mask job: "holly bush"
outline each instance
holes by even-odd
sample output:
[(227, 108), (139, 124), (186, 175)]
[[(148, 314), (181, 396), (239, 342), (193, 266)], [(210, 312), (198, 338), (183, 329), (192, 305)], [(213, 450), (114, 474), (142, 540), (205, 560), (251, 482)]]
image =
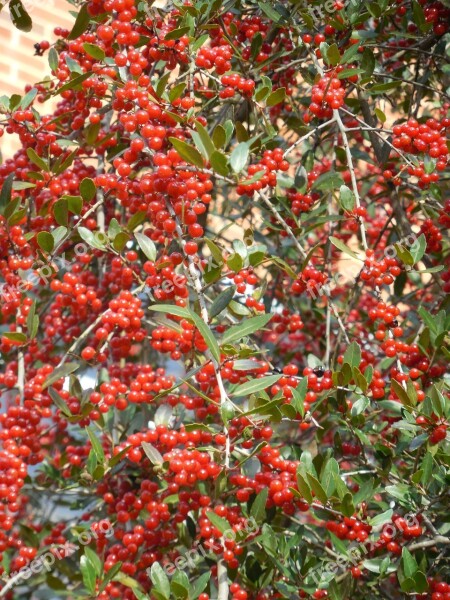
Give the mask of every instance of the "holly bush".
[[(20, 150), (0, 165), (1, 328), (0, 505), (1, 598), (130, 600), (415, 599), (450, 599), (450, 466), (448, 348), (450, 276), (448, 174), (450, 8), (437, 0), (331, 0), (324, 3), (289, 0), (192, 0), (155, 3), (135, 0), (91, 0), (75, 3), (73, 30), (54, 28), (55, 39), (36, 44), (46, 76), (19, 95), (0, 97), (0, 134), (18, 139)], [(16, 25), (32, 27), (24, 5), (16, 0)]]

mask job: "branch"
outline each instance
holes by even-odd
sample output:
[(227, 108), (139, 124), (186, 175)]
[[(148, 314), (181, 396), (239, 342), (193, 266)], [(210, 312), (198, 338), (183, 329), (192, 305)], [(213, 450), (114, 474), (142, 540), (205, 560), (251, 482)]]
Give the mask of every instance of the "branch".
[(229, 594), (228, 576), (227, 572), (227, 568), (222, 558), (217, 563), (218, 590), (217, 600), (228, 600)]
[[(303, 258), (307, 258), (307, 254), (290, 227), (270, 201), (264, 194), (263, 192), (259, 191), (258, 194), (269, 209), (276, 217), (283, 227), (285, 231), (291, 239)], [(327, 298), (334, 315), (343, 333), (345, 339), (348, 344), (351, 344), (344, 325), (334, 304), (331, 298), (331, 293), (325, 286), (321, 289)]]
[[(168, 200), (166, 203), (168, 210), (176, 224), (176, 229), (184, 255), (188, 263), (188, 275), (195, 290), (197, 295), (200, 307), (201, 317), (205, 324), (209, 327), (209, 316), (205, 297), (203, 292), (204, 284), (202, 277), (197, 270), (195, 263), (191, 255), (186, 253), (184, 247), (186, 242), (183, 239), (183, 232), (177, 216), (171, 204)], [(220, 394), (220, 402), (221, 408), (230, 401), (226, 392), (220, 371), (220, 365), (208, 350), (207, 355), (213, 364), (218, 387)], [(229, 469), (230, 463), (230, 441), (228, 429), (224, 422), (224, 433), (226, 437), (225, 456), (225, 467)]]

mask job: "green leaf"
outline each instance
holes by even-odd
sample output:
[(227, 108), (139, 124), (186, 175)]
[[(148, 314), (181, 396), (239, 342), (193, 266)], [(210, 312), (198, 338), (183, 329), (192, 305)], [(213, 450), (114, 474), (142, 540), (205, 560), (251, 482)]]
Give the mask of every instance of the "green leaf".
[(5, 209), (11, 200), (12, 191), (13, 187), (14, 173), (12, 173), (4, 180), (0, 195), (0, 214), (4, 215)]
[(187, 600), (189, 595), (189, 579), (186, 573), (177, 569), (172, 579), (171, 584), (171, 590), (174, 596), (178, 600)]
[(424, 255), (426, 250), (427, 244), (426, 238), (424, 234), (422, 234), (417, 238), (416, 238), (413, 244), (409, 247), (409, 251), (413, 259), (415, 264), (421, 260)]
[(40, 168), (42, 170), (47, 171), (45, 172), (50, 172), (49, 166), (47, 162), (45, 160), (38, 156), (34, 149), (30, 147), (31, 148), (27, 148), (26, 153), (30, 161)]
[(263, 523), (266, 517), (266, 506), (268, 495), (268, 488), (266, 487), (261, 490), (254, 500), (251, 507), (250, 513), (251, 517), (253, 517), (257, 523)]
[(96, 194), (96, 188), (95, 184), (93, 180), (89, 178), (84, 178), (80, 184), (80, 193), (82, 197), (86, 202), (90, 202), (94, 198)]
[(105, 51), (97, 45), (89, 43), (83, 43), (83, 47), (87, 54), (89, 54), (89, 55), (97, 60), (103, 60), (105, 57)]
[(397, 242), (394, 246), (396, 250), (398, 258), (405, 264), (405, 265), (410, 266), (414, 265), (414, 259), (412, 255), (402, 244), (398, 243)]
[(246, 165), (249, 157), (249, 146), (248, 142), (241, 142), (235, 147), (230, 156), (229, 161), (230, 165), (232, 169), (235, 173), (240, 173)]
[(37, 88), (33, 87), (22, 99), (20, 103), (20, 108), (24, 110), (25, 109), (29, 107), (32, 103), (37, 95), (38, 91)]
[(351, 517), (354, 515), (355, 509), (352, 494), (349, 492), (344, 495), (344, 496), (341, 502), (340, 509), (344, 516)]
[(236, 273), (238, 273), (243, 268), (244, 264), (244, 260), (241, 255), (237, 253), (233, 253), (232, 255), (227, 258), (227, 265), (230, 269)]
[(49, 65), (52, 71), (56, 71), (58, 68), (59, 62), (58, 53), (54, 47), (51, 47), (49, 51), (48, 58)]
[(377, 108), (375, 108), (374, 111), (375, 114), (378, 119), (381, 123), (385, 123), (387, 119), (386, 115), (385, 114), (381, 109)]
[(414, 405), (407, 392), (400, 383), (398, 383), (395, 379), (391, 379), (391, 388), (402, 403), (405, 407), (412, 408)]
[(276, 10), (273, 7), (270, 3), (266, 2), (258, 2), (258, 5), (261, 10), (269, 17), (269, 19), (277, 23), (283, 18), (281, 14)]
[(109, 582), (113, 580), (113, 579), (121, 569), (123, 563), (119, 561), (119, 562), (115, 563), (107, 573), (104, 578), (99, 588), (99, 594), (105, 589)]
[(219, 363), (220, 361), (220, 349), (218, 344), (210, 328), (203, 320), (203, 319), (193, 312), (189, 310), (190, 315), (190, 319), (193, 320), (195, 325), (201, 334), (205, 341), (211, 353), (215, 360)]
[(357, 400), (354, 403), (351, 409), (351, 414), (352, 416), (356, 416), (364, 412), (366, 409), (370, 404), (370, 400), (366, 397), (362, 397)]
[(198, 121), (195, 122), (195, 127), (200, 138), (207, 157), (209, 158), (212, 154), (212, 153), (216, 151), (214, 144), (208, 132), (204, 126)]
[(220, 175), (226, 177), (229, 173), (228, 160), (225, 154), (216, 150), (211, 154), (210, 159), (210, 164), (212, 169)]
[(423, 459), (421, 466), (422, 472), (421, 479), (421, 483), (426, 486), (430, 483), (432, 477), (433, 465), (433, 460), (434, 462), (433, 456), (431, 452), (427, 451)]
[(138, 212), (132, 215), (129, 220), (126, 227), (129, 231), (133, 232), (135, 228), (146, 220), (147, 216), (147, 215), (146, 211), (138, 211)]
[(224, 333), (222, 340), (222, 344), (228, 344), (232, 343), (263, 329), (272, 318), (273, 314), (265, 314), (248, 319), (238, 325), (232, 327)]
[(184, 91), (186, 87), (186, 83), (184, 82), (180, 82), (171, 89), (168, 94), (168, 98), (170, 103), (172, 103), (179, 98), (180, 98)]
[(151, 444), (143, 441), (141, 445), (146, 455), (150, 461), (154, 465), (162, 465), (164, 461), (163, 457), (157, 449)]
[(67, 201), (68, 208), (70, 212), (74, 214), (79, 215), (81, 214), (83, 205), (83, 201), (81, 196), (63, 196), (62, 199)]
[(355, 197), (352, 191), (346, 186), (342, 185), (340, 188), (340, 203), (343, 209), (349, 212), (351, 212), (354, 210), (356, 203)]
[(207, 40), (208, 40), (209, 36), (208, 34), (204, 34), (192, 41), (191, 48), (193, 52), (195, 52), (200, 49)]
[(169, 140), (172, 144), (182, 159), (202, 169), (204, 166), (203, 158), (197, 149), (193, 146), (177, 138), (171, 137), (170, 136)]
[(175, 40), (179, 39), (185, 35), (189, 33), (190, 29), (189, 25), (184, 27), (181, 27), (177, 29), (175, 29), (166, 34), (165, 38), (163, 39), (168, 40)]
[(36, 313), (36, 300), (33, 300), (29, 312), (27, 316), (27, 320), (26, 324), (28, 337), (30, 340), (35, 338), (39, 327), (39, 317)]
[(330, 458), (325, 464), (322, 470), (321, 475), (320, 482), (324, 490), (328, 499), (334, 492), (336, 487), (335, 478), (339, 476), (339, 465), (334, 458)]
[(341, 60), (341, 57), (340, 52), (338, 47), (334, 42), (328, 49), (326, 54), (327, 62), (330, 66), (335, 66), (339, 64)]
[(216, 148), (221, 148), (225, 146), (227, 140), (226, 135), (225, 128), (221, 125), (217, 125), (214, 130), (212, 134), (212, 140)]
[(103, 464), (105, 461), (105, 455), (101, 444), (99, 440), (94, 433), (90, 427), (85, 428), (91, 442), (92, 448), (99, 463), (99, 464)]
[(36, 237), (38, 245), (39, 245), (41, 249), (48, 253), (49, 253), (53, 250), (54, 246), (54, 239), (52, 235), (48, 232), (44, 231), (38, 233)]
[(231, 529), (230, 522), (229, 524), (228, 520), (219, 516), (213, 511), (207, 511), (206, 516), (216, 529), (218, 529), (222, 534)]
[(307, 478), (310, 486), (315, 495), (324, 505), (327, 501), (327, 496), (322, 486), (316, 477), (309, 473), (306, 473)]
[(71, 417), (73, 415), (72, 414), (68, 406), (65, 401), (54, 388), (50, 387), (49, 390), (49, 394), (57, 408), (61, 411), (61, 413), (67, 417)]
[(59, 95), (66, 91), (73, 89), (82, 85), (80, 84), (93, 75), (91, 71), (78, 75), (60, 87), (55, 91), (55, 95)]
[(281, 377), (281, 375), (275, 375), (265, 376), (258, 379), (254, 379), (238, 386), (231, 395), (234, 396), (246, 396), (251, 394), (265, 389), (271, 386), (277, 382)]
[(197, 599), (200, 594), (204, 591), (209, 581), (211, 576), (211, 572), (207, 572), (202, 574), (199, 578), (192, 583), (190, 591), (190, 598), (193, 600)]
[(312, 189), (320, 191), (329, 191), (337, 188), (345, 184), (340, 174), (334, 171), (329, 171), (319, 176), (312, 185)]
[(88, 559), (86, 555), (82, 555), (80, 559), (80, 568), (82, 576), (83, 582), (85, 586), (91, 595), (95, 594), (96, 580), (96, 576), (95, 569), (91, 562)]
[(302, 474), (301, 467), (300, 465), (297, 470), (297, 482), (298, 488), (304, 499), (310, 504), (313, 502), (313, 498), (311, 490), (311, 486), (307, 480), (306, 475)]
[(84, 227), (78, 227), (77, 231), (80, 236), (88, 245), (97, 249), (104, 250), (107, 236), (99, 231), (95, 233)]
[[(68, 204), (66, 200), (60, 198), (53, 206), (53, 214), (56, 221), (59, 225), (64, 226), (68, 226)], [(38, 242), (39, 244), (39, 239)]]
[(357, 342), (352, 342), (345, 352), (343, 362), (348, 364), (352, 367), (359, 367), (361, 360), (361, 348)]
[(267, 97), (266, 102), (266, 106), (270, 107), (274, 106), (283, 102), (286, 96), (286, 90), (283, 86), (274, 91)]
[(340, 63), (343, 64), (353, 62), (358, 55), (358, 51), (360, 46), (360, 42), (356, 43), (358, 44), (352, 44), (344, 53), (340, 60)]
[(144, 254), (149, 260), (153, 262), (156, 260), (157, 252), (155, 245), (152, 240), (149, 239), (145, 234), (141, 233), (135, 233), (135, 237), (140, 247)]
[(148, 309), (158, 312), (162, 312), (176, 316), (186, 319), (190, 319), (191, 317), (190, 311), (188, 309), (172, 305), (151, 305)]
[(28, 13), (25, 9), (21, 0), (10, 0), (9, 5), (10, 16), (11, 20), (15, 27), (22, 31), (27, 32), (31, 31), (32, 27), (32, 21)]
[(78, 61), (75, 60), (68, 55), (65, 56), (65, 61), (71, 73), (75, 73), (82, 74), (83, 70), (80, 65)]
[(77, 148), (71, 152), (64, 158), (61, 156), (53, 166), (52, 170), (57, 176), (65, 171), (71, 166), (75, 159), (78, 153), (78, 148)]
[(27, 342), (27, 337), (24, 333), (18, 332), (6, 332), (0, 335), (14, 342), (25, 343)]
[(214, 301), (211, 306), (209, 310), (209, 315), (211, 319), (221, 313), (228, 305), (233, 298), (237, 287), (233, 285), (227, 288), (220, 293)]
[(373, 527), (377, 527), (383, 525), (391, 520), (391, 518), (393, 514), (393, 509), (389, 509), (379, 514), (372, 518), (368, 519), (369, 524)]
[(304, 403), (308, 387), (308, 382), (307, 377), (303, 377), (296, 388), (291, 388), (293, 396), (291, 402), (297, 412), (300, 413), (303, 418), (305, 411)]
[(90, 16), (88, 12), (88, 3), (84, 3), (81, 7), (73, 27), (67, 38), (69, 40), (74, 40), (79, 37), (88, 29), (90, 22)]
[(404, 573), (407, 578), (413, 578), (415, 574), (419, 568), (417, 563), (415, 559), (405, 545), (402, 549), (402, 564)]
[(332, 244), (340, 250), (346, 254), (358, 260), (362, 260), (359, 255), (354, 252), (344, 244), (344, 242), (333, 236), (330, 236), (329, 239)]
[(93, 566), (95, 570), (96, 576), (100, 576), (102, 572), (102, 563), (97, 553), (92, 550), (92, 549), (88, 547), (84, 547), (84, 552), (88, 560)]
[(223, 260), (222, 253), (221, 249), (211, 240), (208, 238), (203, 238), (204, 243), (205, 242), (209, 249), (213, 259), (214, 259), (214, 266), (222, 266), (224, 262)]

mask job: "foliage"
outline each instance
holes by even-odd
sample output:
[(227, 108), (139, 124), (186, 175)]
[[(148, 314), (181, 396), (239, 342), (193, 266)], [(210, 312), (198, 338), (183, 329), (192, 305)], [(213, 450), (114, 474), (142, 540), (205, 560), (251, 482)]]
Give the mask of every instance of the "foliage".
[[(47, 76), (20, 95), (0, 98), (0, 134), (17, 136), (22, 148), (0, 166), (1, 330), (0, 539), (4, 598), (43, 597), (142, 600), (217, 600), (415, 598), (450, 598), (450, 535), (448, 486), (450, 479), (448, 344), (450, 278), (448, 177), (449, 45), (447, 5), (426, 0), (325, 2), (214, 0), (173, 1), (92, 0), (79, 4), (72, 32), (55, 27), (56, 42), (42, 41), (35, 50), (48, 58)], [(52, 113), (44, 107), (51, 98), (59, 103)]]

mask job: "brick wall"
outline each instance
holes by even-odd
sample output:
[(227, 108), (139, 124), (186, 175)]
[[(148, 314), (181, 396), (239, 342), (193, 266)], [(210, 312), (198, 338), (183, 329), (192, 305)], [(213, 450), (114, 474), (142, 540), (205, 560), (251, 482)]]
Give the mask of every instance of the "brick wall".
[[(8, 6), (4, 7), (0, 14), (0, 95), (23, 94), (25, 85), (37, 82), (50, 73), (48, 62), (46, 53), (41, 57), (34, 55), (34, 44), (45, 39), (52, 42), (56, 39), (53, 34), (53, 29), (58, 25), (69, 29), (73, 26), (74, 19), (68, 10), (78, 10), (64, 0), (24, 0), (24, 5), (32, 18), (33, 24), (32, 30), (27, 33), (22, 32), (15, 28), (10, 19)], [(18, 147), (16, 137), (5, 134), (0, 140), (0, 149), (3, 156), (10, 156)]]

